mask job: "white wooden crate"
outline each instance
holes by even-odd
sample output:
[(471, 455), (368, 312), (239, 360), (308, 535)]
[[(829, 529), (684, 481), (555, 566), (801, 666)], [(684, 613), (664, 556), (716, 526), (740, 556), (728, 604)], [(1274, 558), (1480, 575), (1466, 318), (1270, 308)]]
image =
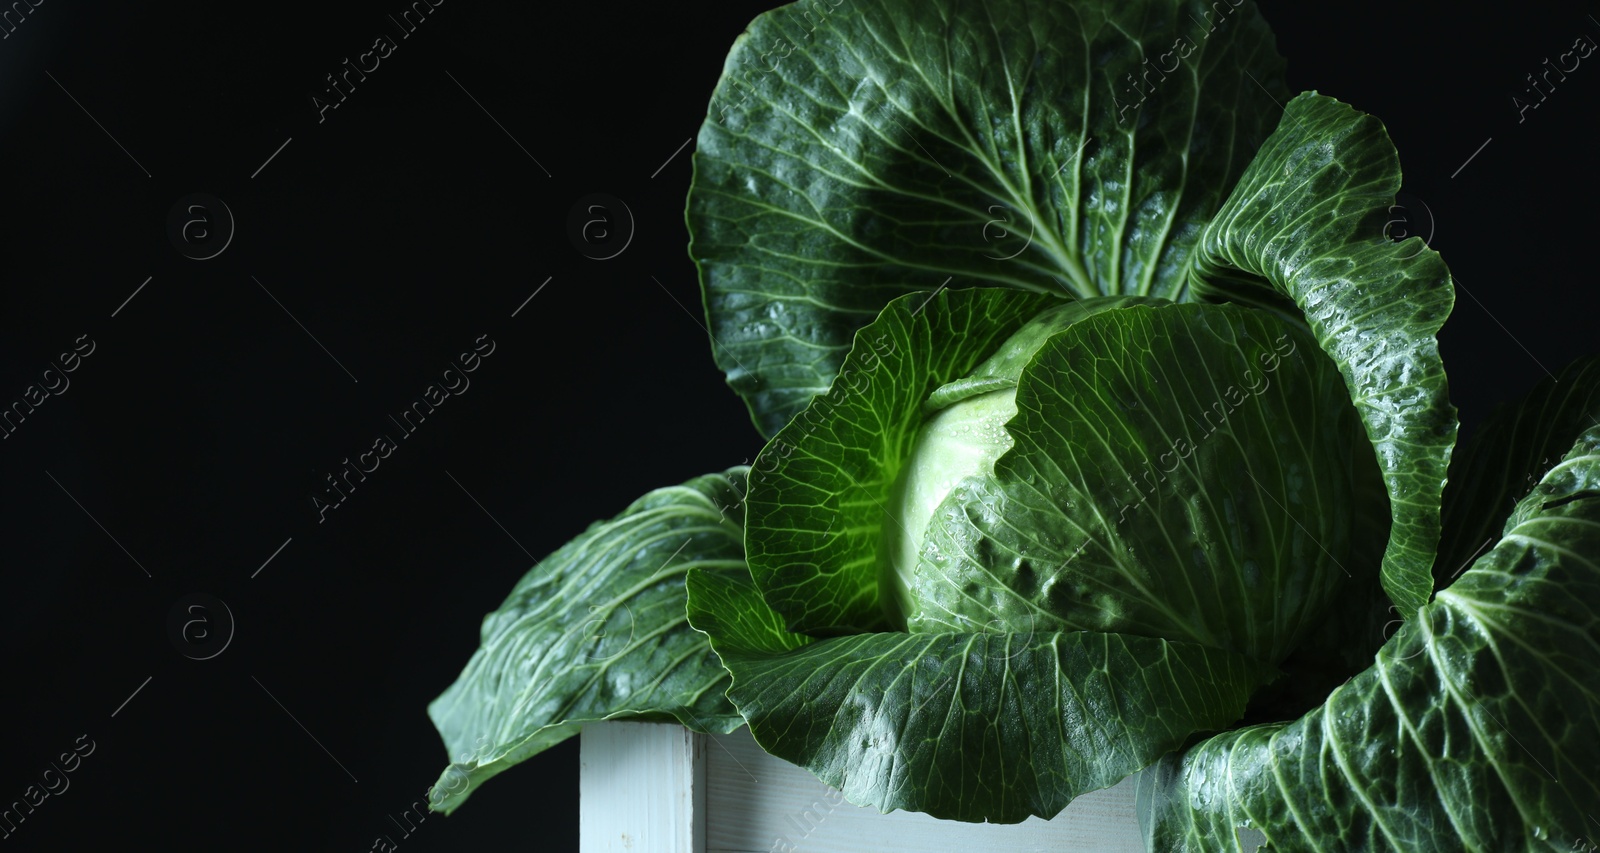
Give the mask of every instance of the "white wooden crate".
[(943, 850), (982, 851), (986, 853), (1145, 853), (1134, 811), (1132, 780), (1080, 797), (1050, 822), (1035, 817), (1016, 825), (985, 825), (942, 820), (901, 810), (884, 816), (875, 809), (853, 806), (806, 771), (762, 751), (745, 728), (728, 735), (696, 735), (676, 725), (612, 722), (586, 726), (581, 736), (581, 853), (925, 853)]

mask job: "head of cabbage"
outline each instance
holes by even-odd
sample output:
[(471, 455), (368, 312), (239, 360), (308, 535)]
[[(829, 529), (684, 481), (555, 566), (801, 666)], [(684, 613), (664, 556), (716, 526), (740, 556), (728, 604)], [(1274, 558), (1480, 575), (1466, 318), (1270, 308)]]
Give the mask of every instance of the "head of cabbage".
[(890, 624), (910, 632), (1088, 630), (1193, 641), (1277, 664), (1294, 648), (1350, 574), (1357, 477), (1376, 485), (1377, 470), (1337, 369), (1302, 328), (1266, 313), (1228, 306), (1178, 306), (1156, 299), (1108, 297), (1054, 306), (1024, 324), (969, 373), (928, 393), (914, 439), (891, 483), (877, 559), (881, 601)]
[[(779, 434), (753, 469), (747, 542), (752, 576), (790, 629), (821, 635), (882, 628), (914, 634), (1098, 632), (1182, 641), (1237, 653), (1270, 666), (1281, 662), (1320, 619), (1343, 584), (1373, 568), (1352, 554), (1361, 499), (1384, 500), (1376, 465), (1338, 370), (1302, 326), (1265, 311), (1230, 305), (1175, 304), (1156, 298), (1109, 297), (1043, 305), (1025, 295), (956, 292), (933, 299), (919, 294), (862, 331), (835, 387)], [(977, 307), (1005, 312), (1012, 320), (977, 340), (959, 317)], [(942, 340), (917, 341), (919, 324), (930, 326)]]

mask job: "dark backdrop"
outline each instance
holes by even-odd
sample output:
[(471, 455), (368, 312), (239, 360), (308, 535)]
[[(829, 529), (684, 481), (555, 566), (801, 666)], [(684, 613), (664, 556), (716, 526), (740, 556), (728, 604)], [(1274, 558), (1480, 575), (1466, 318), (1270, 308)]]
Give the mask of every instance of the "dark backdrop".
[[(9, 802), (84, 734), (95, 751), (6, 843), (9, 849), (366, 849), (382, 834), (409, 850), (575, 849), (577, 834), (577, 740), (570, 741), (486, 784), (454, 818), (431, 818), (406, 840), (388, 819), (419, 798), (446, 761), (424, 709), (475, 650), (477, 626), (533, 561), (646, 490), (752, 458), (760, 442), (710, 360), (682, 218), (692, 144), (728, 46), (763, 4), (444, 3), (335, 110), (312, 107), (325, 77), (387, 30), (404, 3), (229, 3), (120, 4), (43, 0), (0, 46), (0, 275), (0, 391), (7, 406), (65, 350), (95, 348), (54, 396), (0, 445), (5, 544), (0, 600), (5, 636), (0, 801)], [(1314, 88), (1382, 117), (1401, 153), (1407, 184), (1398, 214), (1443, 252), (1463, 288), (1442, 344), (1465, 424), (1597, 344), (1593, 291), (1594, 112), (1600, 101), (1600, 68), (1580, 67), (1521, 122), (1512, 101), (1544, 59), (1565, 52), (1580, 33), (1600, 40), (1597, 6), (1467, 8), (1368, 0), (1340, 4), (1266, 3), (1295, 90)], [(309, 497), (479, 338), (494, 345), (465, 394), (444, 405), (321, 524)], [(628, 250), (604, 263), (580, 256), (567, 237), (568, 211), (591, 192), (623, 200), (637, 224)], [(237, 225), (226, 251), (202, 263), (180, 256), (166, 234), (168, 211), (196, 191), (223, 200)], [(209, 661), (185, 659), (167, 637), (174, 604), (203, 592), (220, 631), (224, 605), (236, 625), (230, 644)]]

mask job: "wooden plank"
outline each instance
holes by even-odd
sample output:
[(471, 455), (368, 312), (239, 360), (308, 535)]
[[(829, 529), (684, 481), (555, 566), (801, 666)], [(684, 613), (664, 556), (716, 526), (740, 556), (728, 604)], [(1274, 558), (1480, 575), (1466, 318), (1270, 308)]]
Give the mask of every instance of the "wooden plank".
[(711, 744), (704, 752), (707, 769), (707, 853), (926, 853), (933, 850), (967, 850), (1003, 853), (1046, 851), (1053, 853), (1145, 853), (1135, 813), (1132, 780), (1127, 778), (1112, 788), (1083, 795), (1050, 822), (1034, 817), (1020, 824), (992, 825), (940, 820), (924, 814), (899, 811), (884, 815), (872, 808), (853, 806), (807, 771), (763, 752), (745, 728), (728, 735), (701, 736)]
[(706, 777), (705, 740), (680, 726), (649, 723), (609, 722), (585, 726), (580, 737), (580, 853), (705, 853)]

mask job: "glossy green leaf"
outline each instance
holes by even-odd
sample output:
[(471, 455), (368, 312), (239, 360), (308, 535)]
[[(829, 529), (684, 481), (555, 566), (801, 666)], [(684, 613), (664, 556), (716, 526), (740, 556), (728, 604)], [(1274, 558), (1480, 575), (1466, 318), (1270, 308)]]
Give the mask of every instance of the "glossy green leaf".
[(1414, 614), (1433, 592), (1431, 571), (1440, 534), (1440, 501), (1457, 425), (1435, 336), (1451, 310), (1455, 293), (1445, 263), (1417, 237), (1393, 243), (1384, 229), (1402, 179), (1397, 155), (1381, 122), (1333, 99), (1307, 92), (1289, 102), (1277, 130), (1264, 144), (1215, 219), (1207, 225), (1193, 260), (1196, 293), (1210, 298), (1279, 306), (1286, 296), (1299, 310), (1321, 346), (1340, 368), (1382, 467), (1394, 517), (1382, 570), (1383, 587), (1406, 618)]
[(1600, 610), (1600, 426), (1591, 426), (1514, 509), (1498, 544), (1394, 634), (1372, 667), (1333, 692), (1323, 705), (1295, 722), (1250, 727), (1211, 738), (1140, 775), (1139, 808), (1152, 851), (1235, 851), (1240, 826), (1265, 834), (1265, 850), (1368, 851), (1583, 851), (1600, 828)]
[(1235, 306), (1165, 304), (1103, 310), (1052, 336), (1025, 367), (1015, 393), (1016, 416), (1004, 426), (1016, 444), (996, 461), (992, 476), (970, 477), (940, 506), (911, 579), (918, 609), (910, 618), (912, 632), (1071, 630), (1119, 632), (1195, 642), (1275, 664), (1292, 650), (1354, 575), (1348, 567), (1356, 528), (1354, 461), (1371, 462), (1338, 371), (1301, 327), (1261, 311)]
[(781, 619), (766, 606), (746, 571), (693, 570), (688, 581), (690, 621), (706, 633), (734, 678), (729, 694), (765, 751), (805, 767), (857, 805), (918, 811), (949, 819), (1014, 823), (1033, 815), (1053, 817), (1077, 795), (1111, 785), (1201, 731), (1215, 730), (1237, 719), (1251, 690), (1270, 673), (1241, 656), (1189, 643), (1094, 632), (1019, 634), (978, 633), (922, 635), (888, 632), (815, 640), (786, 632)]
[(1184, 263), (1200, 232), (1270, 129), (1286, 90), (1272, 36), (1252, 2), (1056, 0), (825, 0), (787, 5), (758, 16), (732, 48), (699, 134), (687, 218), (718, 362), (768, 437), (830, 386), (856, 333), (895, 297), (913, 290), (994, 285), (1071, 297), (1116, 294), (1182, 295)]
[(1349, 557), (1344, 563), (1351, 575), (1321, 612), (1321, 618), (1280, 665), (1284, 675), (1253, 696), (1244, 721), (1248, 724), (1295, 719), (1323, 702), (1333, 689), (1372, 664), (1379, 649), (1404, 621), (1382, 588), (1378, 573), (1389, 534), (1390, 514), (1385, 486), (1370, 444), (1361, 440), (1357, 448), (1355, 493), (1351, 498), (1356, 516), (1356, 532)]
[(727, 674), (703, 636), (686, 621), (685, 573), (697, 567), (744, 567), (742, 541), (746, 469), (739, 467), (647, 493), (615, 518), (599, 523), (534, 566), (518, 583), (501, 607), (483, 619), (482, 644), (455, 682), (427, 708), (453, 760), (429, 794), (434, 811), (453, 812), (481, 782), (577, 733), (584, 723), (616, 718), (675, 721), (698, 731), (731, 731), (743, 722), (726, 700)]

